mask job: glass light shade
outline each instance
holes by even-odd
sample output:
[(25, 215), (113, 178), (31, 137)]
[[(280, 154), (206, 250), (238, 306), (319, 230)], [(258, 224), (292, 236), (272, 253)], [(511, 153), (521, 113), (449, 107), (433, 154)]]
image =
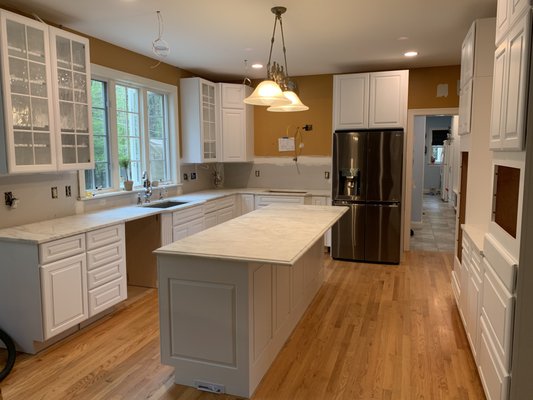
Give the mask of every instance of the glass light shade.
[(282, 105), (274, 105), (268, 108), (267, 111), (276, 112), (290, 112), (305, 111), (309, 109), (309, 107), (303, 104), (295, 92), (291, 91), (283, 91), (283, 95), (292, 102), (290, 104)]
[(291, 100), (284, 96), (281, 89), (278, 84), (271, 80), (264, 80), (258, 85), (252, 94), (243, 100), (246, 104), (265, 106), (268, 106), (286, 104), (290, 104)]

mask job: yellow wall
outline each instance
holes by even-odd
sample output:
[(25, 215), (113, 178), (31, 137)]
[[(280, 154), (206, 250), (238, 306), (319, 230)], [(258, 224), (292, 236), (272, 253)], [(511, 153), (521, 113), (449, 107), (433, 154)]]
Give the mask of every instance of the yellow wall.
[[(333, 75), (317, 75), (293, 78), (298, 83), (300, 99), (311, 108), (306, 112), (284, 113), (275, 113), (266, 111), (266, 107), (256, 106), (254, 111), (255, 125), (255, 156), (282, 156), (293, 157), (292, 153), (278, 151), (278, 138), (286, 135), (286, 127), (290, 125), (289, 136), (294, 136), (296, 127), (311, 123), (314, 129), (310, 132), (303, 132), (304, 147), (301, 154), (315, 156), (326, 156), (331, 155)], [(408, 108), (451, 108), (458, 107), (457, 82), (460, 76), (460, 66), (451, 66), (447, 67), (439, 67), (412, 69), (409, 72)], [(448, 84), (448, 97), (437, 97), (437, 88), (438, 84)]]

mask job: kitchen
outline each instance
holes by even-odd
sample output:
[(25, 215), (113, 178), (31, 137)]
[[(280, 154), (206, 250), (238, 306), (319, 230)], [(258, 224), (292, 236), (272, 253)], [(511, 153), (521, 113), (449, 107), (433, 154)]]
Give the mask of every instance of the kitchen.
[[(323, 173), (329, 170), (329, 155), (332, 127), (331, 123), (332, 83), (331, 75), (298, 77), (301, 97), (311, 109), (310, 113), (316, 109), (317, 114), (297, 113), (290, 117), (283, 116), (277, 121), (273, 121), (265, 111), (256, 107), (254, 112), (256, 145), (254, 163), (243, 166), (228, 164), (224, 165), (225, 187), (300, 188), (301, 181), (312, 182), (310, 187), (307, 183), (304, 188), (328, 191), (329, 183)], [(84, 209), (88, 211), (120, 205), (116, 198), (92, 199), (79, 202), (65, 196), (63, 190), (65, 186), (77, 187), (77, 175), (72, 173), (29, 175), (25, 178), (9, 177), (2, 178), (1, 184), (3, 191), (12, 191), (17, 198), (21, 199), (18, 209), (2, 212), (2, 223), (5, 227), (72, 215)], [(409, 109), (457, 107), (458, 100), (454, 90), (450, 90), (449, 96), (436, 98), (433, 93), (437, 85), (447, 81), (449, 88), (455, 88), (458, 75), (458, 67), (443, 67), (439, 68), (415, 69), (410, 71)], [(91, 42), (91, 62), (97, 64), (134, 73), (133, 69), (144, 69), (146, 75), (156, 75), (162, 80), (162, 71), (168, 70), (168, 83), (175, 85), (176, 77), (186, 77), (187, 72), (162, 64), (157, 72), (152, 72), (149, 67), (154, 65), (154, 61), (95, 40)], [(283, 156), (276, 149), (279, 132), (286, 132), (288, 121), (294, 126), (313, 125), (313, 131), (302, 133), (305, 146), (303, 154), (316, 156), (307, 161), (305, 156), (300, 158), (300, 167), (302, 174), (297, 174), (296, 167), (292, 161), (267, 159), (268, 156)], [(211, 188), (213, 170), (197, 165), (181, 165), (181, 174), (195, 174), (197, 179), (183, 182), (183, 194)], [(59, 198), (54, 200), (49, 199), (50, 187), (60, 187)], [(135, 203), (136, 195), (128, 196), (129, 204)], [(120, 53), (122, 57), (110, 57), (109, 53)], [(281, 173), (286, 178), (282, 183), (277, 178)], [(174, 195), (171, 187), (167, 196)], [(430, 88), (420, 91), (420, 86)], [(28, 202), (29, 199), (35, 200), (34, 204)], [(427, 102), (428, 97), (435, 103)], [(155, 197), (159, 189), (154, 189)], [(448, 72), (451, 78), (445, 78)]]

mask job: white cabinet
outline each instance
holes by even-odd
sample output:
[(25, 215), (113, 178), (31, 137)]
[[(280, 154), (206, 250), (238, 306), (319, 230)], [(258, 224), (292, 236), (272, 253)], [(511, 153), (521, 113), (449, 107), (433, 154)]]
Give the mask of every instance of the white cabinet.
[(496, 28), (496, 32), (495, 39), (496, 45), (500, 44), (505, 38), (505, 36), (509, 30), (529, 7), (531, 4), (531, 0), (498, 0), (497, 5)]
[(408, 83), (408, 71), (403, 70), (399, 71), (393, 71), (358, 74), (334, 75), (333, 102), (333, 120), (334, 130), (343, 129), (382, 128), (404, 127), (406, 122)]
[(461, 88), (474, 77), (474, 60), (475, 38), (476, 25), (477, 24), (473, 23), (463, 41), (461, 51)]
[(458, 134), (461, 135), (470, 133), (471, 129), (472, 98), (472, 89), (473, 81), (469, 80), (460, 90), (459, 108), (459, 115)]
[(44, 340), (48, 339), (74, 326), (88, 318), (87, 285), (86, 259), (84, 253), (41, 266), (40, 270), (42, 297), (42, 304)]
[(53, 85), (57, 107), (55, 107), (55, 118), (58, 123), (57, 129), (59, 133), (57, 154), (58, 160), (58, 169), (90, 169), (94, 167), (91, 108), (91, 98), (90, 93), (91, 81), (89, 57), (89, 40), (85, 38), (50, 26), (51, 54), (55, 64), (52, 70), (53, 81), (58, 84)]
[[(311, 204), (314, 205), (327, 206), (325, 205), (331, 204), (331, 198), (329, 197), (317, 196), (313, 196), (311, 200)], [(324, 236), (324, 246), (327, 247), (331, 247), (331, 229), (328, 229)]]
[(220, 199), (216, 199), (206, 202), (205, 207), (205, 227), (206, 229), (217, 225), (232, 219), (236, 216), (235, 195), (231, 195)]
[(527, 105), (527, 84), (529, 77), (530, 36), (531, 32), (530, 22), (532, 15), (528, 11), (510, 30), (496, 50), (494, 57), (495, 62), (494, 69), (493, 96), (490, 134), (491, 138), (490, 145), (491, 150), (522, 150), (524, 145), (526, 109)]
[(255, 202), (254, 209), (258, 209), (274, 203), (283, 203), (300, 204), (304, 204), (304, 196), (280, 195), (255, 195)]
[(254, 210), (254, 195), (252, 194), (242, 194), (240, 195), (241, 199), (241, 204), (240, 215), (243, 215), (250, 212)]
[(253, 106), (243, 103), (244, 98), (251, 94), (252, 90), (249, 86), (238, 84), (219, 83), (220, 105), (220, 139), (222, 147), (222, 162), (246, 162), (253, 161), (254, 157), (254, 145)]
[(186, 237), (205, 229), (204, 206), (202, 205), (198, 205), (196, 206), (189, 207), (183, 210), (179, 210), (172, 213), (172, 240), (175, 241)]
[(188, 163), (197, 163), (214, 162), (219, 160), (219, 145), (217, 142), (217, 107), (216, 84), (200, 78), (185, 78), (180, 80), (180, 94), (182, 129), (183, 157), (183, 162)]
[(0, 173), (30, 173), (57, 170), (56, 157), (53, 96), (51, 75), (48, 25), (0, 9), (1, 27), (1, 48), (3, 103), (5, 138), (0, 138), (0, 147), (4, 147), (0, 159)]

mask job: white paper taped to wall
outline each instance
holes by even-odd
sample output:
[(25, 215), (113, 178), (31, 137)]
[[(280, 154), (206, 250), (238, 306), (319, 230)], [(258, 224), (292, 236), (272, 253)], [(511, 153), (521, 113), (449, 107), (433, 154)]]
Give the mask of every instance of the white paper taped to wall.
[(448, 84), (438, 84), (437, 89), (437, 97), (448, 97)]
[(295, 142), (294, 137), (282, 137), (278, 139), (278, 149), (280, 152), (287, 151), (294, 151), (295, 149)]

